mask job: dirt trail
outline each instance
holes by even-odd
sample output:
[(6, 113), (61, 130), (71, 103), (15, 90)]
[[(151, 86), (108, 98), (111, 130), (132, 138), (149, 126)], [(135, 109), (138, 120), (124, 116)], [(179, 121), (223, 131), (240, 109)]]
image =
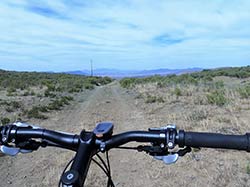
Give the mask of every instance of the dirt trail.
[[(117, 187), (123, 187), (128, 186), (135, 187), (150, 186), (148, 187), (189, 186), (200, 186), (204, 185), (209, 186), (249, 186), (248, 174), (236, 175), (239, 171), (240, 165), (239, 158), (247, 160), (246, 155), (243, 155), (239, 152), (231, 152), (227, 153), (203, 150), (202, 153), (189, 154), (185, 157), (180, 159), (176, 164), (167, 166), (162, 163), (143, 153), (133, 151), (115, 150), (111, 150), (110, 156), (113, 178)], [(83, 101), (76, 104), (70, 108), (51, 115), (49, 119), (41, 122), (36, 122), (42, 127), (69, 132), (78, 133), (83, 129), (92, 130), (97, 122), (104, 121), (113, 121), (115, 126), (114, 133), (117, 133), (130, 130), (145, 130), (149, 127), (156, 126), (160, 126), (162, 122), (166, 122), (166, 114), (171, 112), (171, 108), (164, 110), (163, 115), (160, 112), (152, 114), (141, 106), (137, 106), (134, 94), (122, 89), (117, 82), (97, 88), (91, 92), (81, 96)], [(67, 162), (75, 155), (71, 152), (55, 148), (45, 148), (31, 154), (21, 155), (12, 158), (8, 157), (1, 158), (0, 171), (0, 186), (5, 187), (28, 186), (26, 187), (56, 186), (60, 176)], [(91, 164), (86, 183), (86, 187), (93, 187), (106, 186), (106, 177), (95, 164)], [(230, 158), (233, 164), (226, 164)], [(223, 175), (226, 170), (230, 172)]]
[[(120, 88), (116, 82), (106, 86), (99, 87), (85, 97), (83, 102), (79, 103), (71, 109), (65, 110), (51, 115), (49, 119), (38, 124), (41, 126), (47, 128), (64, 131), (79, 133), (81, 129), (85, 129), (90, 130), (94, 128), (96, 123), (102, 121), (111, 121), (115, 123), (115, 133), (121, 132), (126, 130), (141, 129), (145, 123), (143, 113), (137, 110), (133, 102), (133, 98)], [(0, 186), (50, 186), (55, 186), (59, 178), (61, 172), (66, 163), (73, 155), (72, 153), (64, 150), (52, 148), (45, 148), (31, 154), (21, 155), (12, 158), (8, 157), (4, 157), (4, 160), (0, 166)], [(113, 171), (114, 179), (117, 183), (117, 186), (128, 186), (124, 184), (130, 181), (129, 187), (136, 180), (133, 172), (138, 170), (137, 164), (139, 164), (139, 160), (136, 153), (131, 154), (123, 151), (114, 151), (110, 153), (111, 163), (114, 169)], [(93, 165), (88, 177), (86, 186), (100, 186), (106, 179), (96, 166)]]

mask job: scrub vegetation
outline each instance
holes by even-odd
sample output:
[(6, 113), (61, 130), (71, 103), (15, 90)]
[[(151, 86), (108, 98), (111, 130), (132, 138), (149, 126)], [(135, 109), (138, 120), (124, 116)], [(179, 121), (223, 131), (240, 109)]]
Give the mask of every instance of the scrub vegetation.
[[(69, 132), (78, 133), (83, 129), (92, 130), (97, 122), (104, 121), (113, 121), (115, 125), (114, 134), (131, 130), (146, 130), (151, 127), (160, 127), (169, 124), (176, 124), (177, 128), (187, 131), (214, 132), (228, 134), (244, 134), (249, 131), (250, 111), (249, 87), (250, 83), (250, 77), (242, 75), (248, 74), (250, 67), (232, 68), (214, 70), (207, 70), (198, 73), (181, 75), (159, 76), (140, 78), (127, 78), (120, 81), (115, 81), (111, 84), (99, 87), (100, 83), (92, 84), (95, 89), (91, 90), (82, 87), (82, 91), (72, 93), (68, 90), (60, 91), (56, 89), (60, 84), (28, 86), (24, 91), (19, 88), (13, 93), (11, 89), (9, 94), (17, 96), (8, 96), (7, 88), (1, 88), (1, 109), (2, 123), (7, 123), (19, 118), (45, 128)], [(164, 165), (161, 161), (155, 160), (147, 154), (125, 151), (111, 151), (111, 163), (115, 181), (122, 186), (186, 186), (190, 184), (194, 186), (238, 186), (250, 186), (249, 175), (250, 171), (249, 167), (250, 154), (244, 151), (238, 151), (215, 149), (198, 148), (180, 159), (173, 165)], [(44, 149), (33, 153), (15, 157), (15, 164), (0, 164), (0, 181), (3, 181), (3, 186), (9, 186), (10, 182), (15, 186), (26, 186), (30, 184), (37, 186), (56, 186), (58, 181), (56, 180), (61, 173), (66, 161), (72, 158), (72, 152), (57, 149), (51, 153), (51, 149)], [(100, 169), (92, 163), (85, 186), (101, 186), (107, 181)], [(3, 163), (12, 163), (12, 157), (2, 157)]]
[(95, 89), (95, 87), (101, 86), (112, 82), (112, 79), (108, 77), (97, 77), (76, 75), (72, 75), (60, 73), (48, 73), (26, 72), (20, 72), (8, 71), (0, 70), (0, 124), (6, 124), (14, 121), (21, 120), (28, 120), (32, 118), (41, 119), (47, 119), (50, 112), (60, 110), (67, 105), (71, 104), (79, 94)]
[[(219, 107), (222, 107), (240, 99), (248, 99), (250, 96), (250, 84), (249, 80), (250, 76), (250, 66), (245, 67), (229, 68), (223, 68), (212, 70), (204, 70), (200, 72), (178, 75), (161, 76), (157, 75), (149, 77), (141, 78), (125, 78), (120, 81), (120, 85), (124, 88), (138, 90), (140, 97), (144, 99), (146, 103), (152, 103), (156, 102), (158, 97), (163, 102), (174, 102), (170, 100), (174, 100), (177, 101), (185, 98), (188, 100), (193, 100), (194, 103), (198, 102), (205, 105), (215, 105)], [(149, 89), (144, 89), (142, 88), (153, 87), (155, 93), (149, 93), (152, 91)]]

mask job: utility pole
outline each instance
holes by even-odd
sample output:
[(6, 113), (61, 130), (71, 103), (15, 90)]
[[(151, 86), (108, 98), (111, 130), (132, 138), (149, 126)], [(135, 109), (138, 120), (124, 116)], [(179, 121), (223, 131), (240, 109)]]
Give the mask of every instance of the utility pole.
[(92, 59), (90, 60), (91, 66), (91, 78), (93, 75), (93, 64)]

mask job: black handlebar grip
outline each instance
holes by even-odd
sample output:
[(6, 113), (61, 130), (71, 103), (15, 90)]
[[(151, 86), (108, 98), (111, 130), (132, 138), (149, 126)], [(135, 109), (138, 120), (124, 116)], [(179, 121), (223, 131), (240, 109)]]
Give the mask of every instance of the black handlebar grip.
[(189, 132), (185, 132), (184, 141), (185, 146), (196, 147), (219, 148), (226, 149), (245, 150), (245, 151), (250, 152), (250, 134), (246, 133), (245, 135), (227, 135), (216, 133), (207, 133)]

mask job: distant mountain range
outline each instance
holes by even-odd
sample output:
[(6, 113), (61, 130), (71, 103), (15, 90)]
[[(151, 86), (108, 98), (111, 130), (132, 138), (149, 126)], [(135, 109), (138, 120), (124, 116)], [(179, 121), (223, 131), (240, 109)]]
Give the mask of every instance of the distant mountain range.
[[(93, 70), (93, 75), (96, 76), (107, 76), (115, 78), (132, 77), (142, 77), (156, 75), (169, 75), (174, 74), (178, 75), (186, 73), (198, 72), (204, 70), (200, 68), (188, 68), (186, 69), (164, 69), (146, 70), (141, 71), (137, 70), (126, 70), (108, 69), (97, 69)], [(68, 74), (87, 75), (91, 75), (91, 72), (88, 70), (85, 70), (81, 71), (75, 71), (63, 72)]]

